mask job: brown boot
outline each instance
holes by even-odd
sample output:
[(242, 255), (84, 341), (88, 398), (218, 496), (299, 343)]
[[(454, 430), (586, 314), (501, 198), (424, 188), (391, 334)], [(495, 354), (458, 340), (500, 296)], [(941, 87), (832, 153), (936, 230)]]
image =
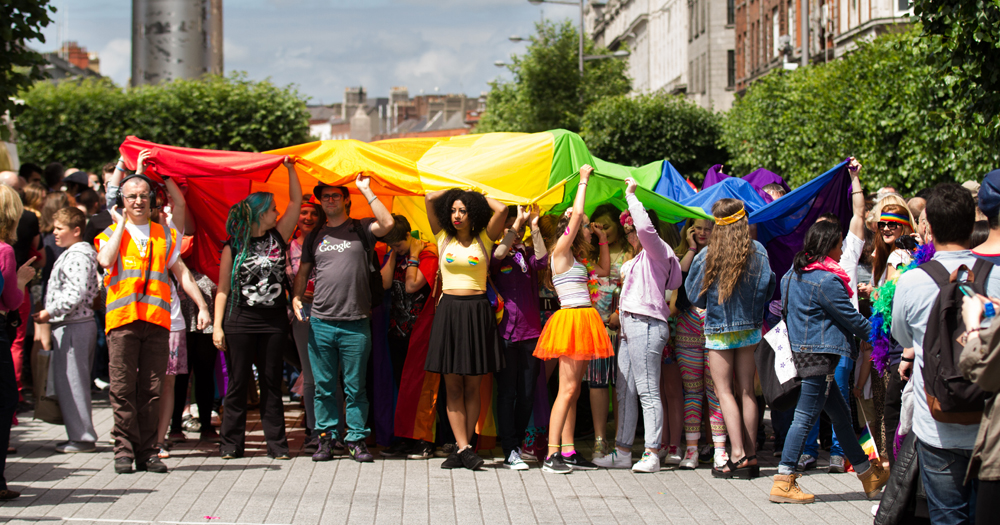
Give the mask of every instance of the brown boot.
[(864, 490), (866, 494), (867, 498), (871, 499), (880, 493), (881, 489), (888, 481), (890, 476), (889, 472), (884, 469), (880, 463), (871, 462), (869, 469), (862, 474), (858, 474), (859, 479), (862, 481)]
[(769, 498), (770, 502), (783, 503), (806, 504), (815, 502), (815, 497), (811, 494), (806, 493), (802, 491), (795, 481), (802, 474), (792, 474), (788, 475), (775, 475)]

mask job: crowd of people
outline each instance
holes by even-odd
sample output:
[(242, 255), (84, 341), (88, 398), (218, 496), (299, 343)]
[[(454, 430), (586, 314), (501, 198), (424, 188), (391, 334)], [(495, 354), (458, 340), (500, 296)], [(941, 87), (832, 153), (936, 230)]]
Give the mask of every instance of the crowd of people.
[[(302, 189), (292, 161), (286, 158), (288, 205), (279, 211), (273, 193), (254, 192), (229, 209), (217, 281), (186, 264), (195, 228), (181, 186), (168, 177), (162, 185), (145, 174), (150, 152), (143, 151), (131, 173), (122, 161), (106, 166), (101, 177), (31, 164), (0, 175), (0, 308), (7, 319), (0, 354), (0, 421), (15, 422), (18, 409), (27, 407), (25, 362), (36, 369), (39, 355), (50, 355), (46, 385), (35, 384), (36, 399), (56, 397), (67, 436), (58, 453), (95, 453), (100, 442), (91, 417), (91, 388), (108, 387), (113, 414), (114, 471), (167, 472), (171, 446), (186, 439), (187, 414), (195, 413), (201, 440), (216, 441), (224, 460), (246, 455), (247, 409), (257, 405), (270, 459), (290, 460), (284, 395), (304, 404), (304, 452), (316, 460), (374, 461), (372, 427), (375, 413), (390, 413), (392, 435), (380, 440), (380, 458), (443, 459), (442, 469), (480, 469), (487, 413), (494, 413), (504, 469), (527, 470), (532, 462), (553, 475), (604, 468), (653, 474), (663, 468), (694, 469), (707, 462), (718, 479), (753, 479), (760, 476), (758, 457), (765, 446), (762, 376), (775, 374), (754, 363), (765, 334), (785, 326), (799, 389), (793, 408), (770, 408), (774, 456), (780, 458), (769, 500), (780, 503), (811, 503), (815, 498), (797, 484), (802, 471), (816, 468), (819, 446), (830, 446), (829, 473), (855, 472), (867, 497), (874, 498), (889, 483), (879, 512), (904, 512), (918, 468), (933, 523), (982, 523), (1000, 501), (1000, 433), (990, 420), (1000, 340), (994, 306), (1000, 290), (1000, 214), (1000, 170), (987, 174), (980, 185), (941, 184), (905, 201), (893, 187), (865, 194), (857, 160), (850, 160), (852, 216), (818, 216), (787, 274), (776, 276), (742, 200), (722, 198), (712, 206), (712, 218), (668, 224), (638, 200), (636, 180), (626, 179), (624, 210), (611, 203), (587, 204), (591, 166), (581, 166), (573, 204), (563, 213), (541, 213), (537, 206), (507, 206), (477, 191), (453, 189), (427, 193), (425, 202), (433, 243), (421, 239), (406, 217), (391, 214), (361, 173), (353, 183), (369, 208), (352, 214), (349, 188), (324, 184)], [(957, 369), (959, 353), (966, 386), (978, 396), (936, 393), (941, 369)], [(377, 367), (389, 367), (391, 399), (371, 393)], [(589, 407), (593, 428), (578, 428), (578, 406)], [(371, 354), (382, 340), (389, 359), (376, 361)], [(784, 197), (781, 185), (763, 187), (772, 200)], [(0, 435), (4, 462), (9, 451), (9, 426)], [(592, 455), (586, 458), (577, 441), (592, 437)], [(634, 462), (633, 445), (641, 429), (643, 450)], [(0, 500), (19, 496), (3, 483)], [(212, 424), (213, 410), (222, 416), (218, 434)], [(875, 455), (861, 445), (870, 432)]]

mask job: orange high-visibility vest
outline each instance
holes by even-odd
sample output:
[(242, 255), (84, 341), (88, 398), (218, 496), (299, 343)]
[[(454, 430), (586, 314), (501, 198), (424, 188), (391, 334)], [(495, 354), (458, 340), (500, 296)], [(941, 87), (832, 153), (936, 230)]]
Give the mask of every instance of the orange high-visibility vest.
[[(105, 272), (104, 282), (107, 289), (106, 314), (106, 332), (139, 320), (148, 322), (169, 329), (171, 325), (170, 305), (171, 295), (167, 266), (170, 254), (176, 240), (172, 229), (168, 236), (160, 224), (150, 221), (150, 235), (145, 255), (141, 253), (127, 229), (123, 234), (115, 266)], [(118, 224), (113, 224), (94, 239), (95, 248), (99, 251), (101, 245), (109, 240)]]

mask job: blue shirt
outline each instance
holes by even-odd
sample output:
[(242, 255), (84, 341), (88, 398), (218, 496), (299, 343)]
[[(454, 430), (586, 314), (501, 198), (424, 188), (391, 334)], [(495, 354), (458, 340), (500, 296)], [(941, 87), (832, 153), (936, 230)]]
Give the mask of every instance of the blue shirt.
[[(905, 348), (913, 347), (916, 351), (912, 376), (914, 395), (913, 430), (921, 441), (935, 448), (972, 450), (980, 426), (942, 423), (933, 419), (927, 403), (922, 376), (923, 360), (923, 344), (929, 316), (938, 297), (938, 287), (932, 278), (923, 270), (915, 269), (902, 274), (897, 283), (892, 312), (892, 336)], [(963, 264), (971, 269), (977, 260), (970, 250), (937, 252), (932, 259), (940, 262), (950, 273)], [(993, 270), (985, 287), (989, 296), (1000, 296), (1000, 271)]]

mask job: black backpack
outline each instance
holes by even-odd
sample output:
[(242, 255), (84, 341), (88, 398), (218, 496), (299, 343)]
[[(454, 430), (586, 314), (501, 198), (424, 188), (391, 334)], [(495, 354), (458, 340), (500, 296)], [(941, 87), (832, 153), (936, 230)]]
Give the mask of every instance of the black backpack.
[[(933, 260), (918, 266), (934, 280), (940, 290), (930, 314), (924, 338), (922, 375), (927, 402), (934, 420), (946, 423), (970, 425), (980, 423), (986, 395), (979, 387), (964, 378), (959, 368), (959, 360), (964, 347), (958, 340), (966, 329), (961, 313), (964, 295), (959, 286), (967, 286), (973, 293), (985, 295), (985, 285), (993, 266), (989, 261), (978, 259), (970, 272), (964, 264), (950, 274), (941, 263)], [(958, 275), (964, 271), (968, 272), (965, 282), (959, 280)]]

